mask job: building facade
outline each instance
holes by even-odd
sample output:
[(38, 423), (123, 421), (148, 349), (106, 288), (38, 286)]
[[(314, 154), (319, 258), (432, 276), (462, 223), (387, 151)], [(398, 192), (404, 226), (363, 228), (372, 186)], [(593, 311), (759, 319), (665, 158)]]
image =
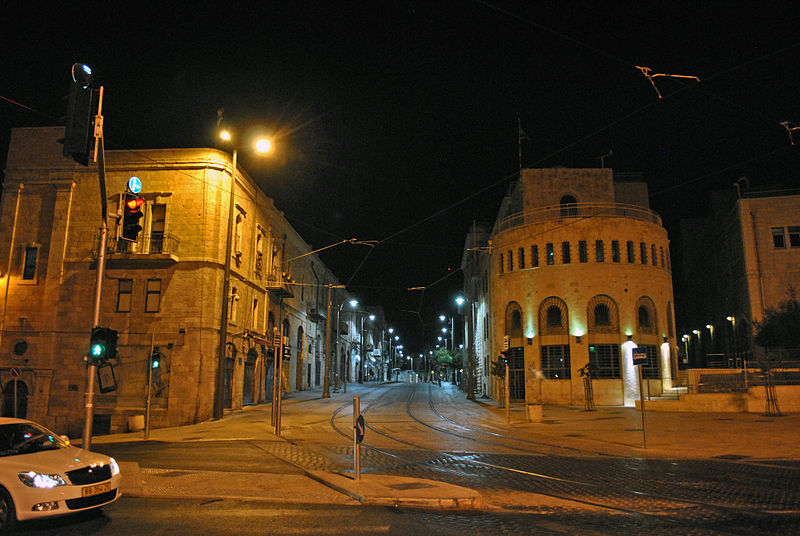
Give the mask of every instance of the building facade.
[(680, 295), (681, 311), (679, 326), (682, 337), (682, 357), (688, 367), (743, 367), (758, 362), (763, 356), (763, 350), (754, 345), (753, 337), (756, 326), (764, 317), (767, 309), (776, 308), (784, 301), (792, 298), (800, 287), (800, 191), (783, 189), (748, 190), (742, 187), (747, 182), (741, 179), (733, 190), (713, 192), (709, 213), (702, 218), (681, 221), (682, 265), (685, 283)]
[(541, 419), (541, 404), (584, 405), (587, 394), (581, 371), (591, 369), (594, 402), (600, 405), (632, 404), (639, 396), (638, 376), (631, 357), (634, 348), (646, 350), (647, 362), (642, 367), (645, 388), (653, 396), (672, 386), (677, 360), (668, 236), (659, 216), (649, 209), (646, 184), (633, 180), (615, 180), (612, 169), (526, 169), (504, 200), (489, 237), (476, 237), (471, 246), (481, 253), (464, 255), (476, 258), (465, 274), (472, 287), (467, 289), (473, 301), (473, 347), (479, 355), (477, 366), (482, 381), (490, 381), (492, 397), (501, 397), (501, 379), (488, 373), (500, 352), (508, 352), (510, 399), (526, 402), (529, 420)]
[[(125, 431), (144, 414), (151, 371), (151, 427), (176, 426), (210, 419), (217, 396), (224, 396), (224, 407), (232, 409), (272, 399), (274, 362), (280, 335), (285, 346), (283, 387), (290, 392), (320, 386), (324, 378), (328, 298), (327, 288), (339, 282), (242, 168), (232, 170), (230, 154), (213, 149), (174, 149), (105, 152), (106, 200), (108, 207), (107, 263), (100, 306), (100, 324), (118, 331), (117, 355), (104, 370), (100, 385), (115, 381), (116, 389), (95, 396), (95, 433)], [(0, 208), (0, 240), (2, 311), (0, 322), (0, 375), (3, 386), (16, 381), (18, 411), (23, 408), (25, 416), (75, 436), (82, 430), (86, 384), (86, 363), (97, 269), (101, 203), (97, 166), (82, 167), (62, 156), (63, 127), (13, 129)], [(119, 217), (123, 193), (132, 175), (142, 180), (143, 229), (135, 243), (121, 239)], [(233, 189), (233, 215), (230, 259), (226, 259), (228, 217)], [(221, 341), (222, 299), (228, 302), (227, 340)], [(223, 394), (217, 390), (217, 372), (222, 363), (221, 342), (225, 345)], [(230, 264), (230, 292), (222, 296), (226, 261)], [(338, 356), (347, 342), (332, 341), (331, 353)], [(12, 407), (4, 390), (4, 415)], [(341, 290), (333, 295), (341, 301), (348, 296)]]

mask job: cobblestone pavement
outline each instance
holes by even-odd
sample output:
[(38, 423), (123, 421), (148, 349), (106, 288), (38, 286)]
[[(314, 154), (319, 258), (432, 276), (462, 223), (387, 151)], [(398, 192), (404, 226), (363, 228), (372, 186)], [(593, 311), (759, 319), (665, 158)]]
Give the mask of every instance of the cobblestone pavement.
[[(550, 438), (517, 438), (487, 430), (500, 430), (495, 423), (459, 416), (460, 402), (454, 402), (452, 391), (420, 385), (377, 390), (361, 405), (370, 427), (362, 452), (362, 472), (433, 479), (479, 490), (494, 509), (478, 513), (425, 513), (429, 522), (445, 529), (468, 526), (477, 534), (530, 534), (535, 526), (540, 532), (560, 534), (800, 534), (800, 467), (796, 460), (745, 459), (734, 456), (716, 459), (656, 458), (628, 455), (616, 455), (552, 443)], [(298, 433), (288, 439), (295, 445), (271, 444), (275, 455), (287, 458), (304, 467), (339, 472), (352, 471), (353, 448), (344, 441), (321, 441)], [(344, 412), (330, 421), (346, 436), (352, 423), (352, 413)]]

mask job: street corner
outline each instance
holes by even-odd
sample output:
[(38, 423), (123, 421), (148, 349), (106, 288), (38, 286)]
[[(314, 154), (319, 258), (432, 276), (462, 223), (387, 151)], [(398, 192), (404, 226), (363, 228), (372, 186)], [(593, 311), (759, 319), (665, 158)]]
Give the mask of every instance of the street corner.
[(355, 480), (353, 475), (320, 471), (308, 471), (308, 476), (366, 505), (393, 506), (397, 507), (463, 510), (473, 510), (485, 507), (483, 496), (475, 490), (438, 481), (425, 479), (374, 474), (362, 474), (360, 479)]

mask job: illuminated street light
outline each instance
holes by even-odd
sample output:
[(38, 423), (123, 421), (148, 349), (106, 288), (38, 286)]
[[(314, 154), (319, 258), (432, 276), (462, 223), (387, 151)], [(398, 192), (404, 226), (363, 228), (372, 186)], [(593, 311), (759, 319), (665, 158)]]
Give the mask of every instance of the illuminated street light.
[[(233, 144), (231, 163), (231, 181), (230, 185), (225, 257), (222, 296), (220, 328), (220, 339), (218, 351), (218, 367), (215, 384), (215, 394), (213, 410), (213, 418), (222, 419), (224, 411), (226, 350), (227, 346), (228, 330), (232, 247), (233, 239), (233, 224), (235, 205), (235, 191), (238, 154), (238, 148), (233, 142), (233, 137), (230, 131), (224, 129), (220, 134), (220, 138)], [(255, 142), (256, 150), (261, 153), (265, 152), (258, 146), (264, 147), (264, 138)], [(267, 152), (271, 147), (271, 143), (267, 142)]]

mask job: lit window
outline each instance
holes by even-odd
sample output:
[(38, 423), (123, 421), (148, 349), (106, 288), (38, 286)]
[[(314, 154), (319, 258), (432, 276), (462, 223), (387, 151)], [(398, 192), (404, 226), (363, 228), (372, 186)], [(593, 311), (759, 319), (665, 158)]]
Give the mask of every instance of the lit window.
[(160, 312), (161, 287), (161, 279), (148, 279), (147, 282), (146, 291), (145, 312)]
[(785, 235), (783, 227), (773, 227), (772, 230), (773, 246), (777, 249), (782, 249), (786, 248), (786, 242)]
[(132, 279), (120, 279), (118, 282), (117, 312), (131, 312), (132, 290)]
[(37, 246), (28, 246), (25, 250), (25, 256), (22, 280), (34, 280), (36, 277), (37, 268), (38, 248)]

